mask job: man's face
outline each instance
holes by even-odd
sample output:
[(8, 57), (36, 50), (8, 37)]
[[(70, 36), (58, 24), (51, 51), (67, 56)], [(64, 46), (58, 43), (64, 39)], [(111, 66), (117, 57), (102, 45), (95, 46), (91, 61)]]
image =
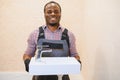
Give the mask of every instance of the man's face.
[(45, 8), (45, 12), (44, 12), (47, 25), (55, 26), (59, 25), (60, 17), (61, 17), (61, 13), (60, 8), (57, 4), (51, 3), (52, 4), (48, 4)]

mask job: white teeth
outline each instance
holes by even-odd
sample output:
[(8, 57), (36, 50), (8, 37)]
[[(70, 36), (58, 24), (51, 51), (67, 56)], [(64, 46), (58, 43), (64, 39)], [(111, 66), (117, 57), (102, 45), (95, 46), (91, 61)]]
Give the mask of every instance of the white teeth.
[(51, 18), (51, 20), (56, 20), (56, 18)]

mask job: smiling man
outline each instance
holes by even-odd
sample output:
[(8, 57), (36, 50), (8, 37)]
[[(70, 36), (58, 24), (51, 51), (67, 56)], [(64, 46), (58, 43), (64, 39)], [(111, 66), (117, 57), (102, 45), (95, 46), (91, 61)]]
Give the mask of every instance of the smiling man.
[(55, 27), (55, 30), (59, 25), (59, 24), (61, 16), (61, 9), (59, 5), (57, 4), (52, 3), (50, 4), (46, 4), (44, 10), (45, 17), (46, 21), (46, 24), (52, 27)]
[[(25, 68), (28, 73), (29, 71), (29, 63), (31, 59), (31, 57), (34, 57), (35, 55), (36, 50), (37, 52), (38, 46), (42, 47), (43, 48), (39, 49), (37, 53), (40, 54), (41, 51), (45, 49), (52, 49), (52, 52), (50, 53), (46, 53), (42, 56), (47, 57), (75, 57), (79, 62), (80, 60), (80, 58), (76, 50), (75, 37), (72, 32), (71, 32), (65, 28), (60, 25), (61, 13), (61, 9), (60, 5), (57, 2), (51, 1), (47, 3), (44, 7), (44, 15), (46, 22), (46, 24), (41, 26), (36, 30), (33, 31), (30, 35), (28, 39), (28, 45), (26, 50), (23, 56), (23, 59), (25, 64)], [(58, 76), (56, 75), (47, 75), (43, 76), (39, 75), (40, 76), (33, 76), (33, 80), (58, 80)], [(68, 75), (63, 75), (62, 80), (70, 80)]]

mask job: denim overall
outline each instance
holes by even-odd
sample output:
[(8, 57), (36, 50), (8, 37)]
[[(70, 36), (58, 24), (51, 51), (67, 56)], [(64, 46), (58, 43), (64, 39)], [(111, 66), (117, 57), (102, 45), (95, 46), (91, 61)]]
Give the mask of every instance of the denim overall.
[[(39, 38), (38, 41), (38, 45), (37, 43), (38, 50), (37, 57), (39, 60), (41, 52), (41, 51), (46, 50), (52, 49), (52, 52), (46, 52), (42, 53), (42, 57), (68, 57), (69, 55), (69, 47), (67, 42), (64, 38), (63, 41), (61, 37), (61, 40), (50, 40), (42, 38)], [(57, 74), (55, 75), (45, 75), (33, 76), (33, 80), (58, 80), (58, 78)], [(70, 80), (68, 75), (63, 75), (62, 80)]]

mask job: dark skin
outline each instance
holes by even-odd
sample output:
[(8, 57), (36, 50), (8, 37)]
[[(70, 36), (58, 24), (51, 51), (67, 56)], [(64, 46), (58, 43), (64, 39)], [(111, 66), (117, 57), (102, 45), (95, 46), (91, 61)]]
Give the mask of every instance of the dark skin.
[(51, 3), (52, 4), (48, 4), (45, 8), (44, 16), (45, 16), (46, 23), (48, 27), (51, 31), (55, 31), (59, 26), (59, 24), (61, 16), (61, 12), (59, 6), (57, 4)]
[[(44, 15), (46, 22), (46, 24), (50, 31), (51, 30), (53, 32), (59, 27), (60, 23), (61, 13), (60, 8), (57, 4), (53, 3), (49, 4), (45, 7)], [(29, 54), (24, 54), (23, 56), (23, 60), (30, 59), (31, 59), (32, 56), (28, 55)], [(80, 58), (77, 54), (75, 57), (78, 61)]]

